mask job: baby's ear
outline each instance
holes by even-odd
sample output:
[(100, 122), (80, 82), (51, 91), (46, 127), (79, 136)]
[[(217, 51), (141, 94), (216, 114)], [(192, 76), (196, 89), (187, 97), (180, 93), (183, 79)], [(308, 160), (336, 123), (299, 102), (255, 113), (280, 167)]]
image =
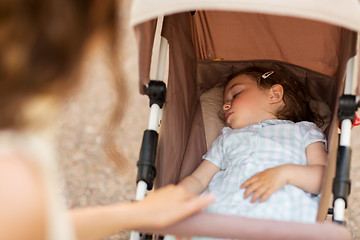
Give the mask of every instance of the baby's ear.
[(284, 90), (282, 86), (283, 85), (278, 84), (274, 84), (270, 89), (270, 94), (269, 103), (277, 103), (283, 100)]

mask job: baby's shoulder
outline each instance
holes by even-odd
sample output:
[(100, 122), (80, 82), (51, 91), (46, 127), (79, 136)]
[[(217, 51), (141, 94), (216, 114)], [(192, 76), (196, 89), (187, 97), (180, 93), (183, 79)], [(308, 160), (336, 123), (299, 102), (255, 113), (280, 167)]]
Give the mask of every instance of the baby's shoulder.
[(294, 125), (303, 130), (316, 130), (321, 131), (321, 130), (315, 123), (307, 121), (300, 121), (302, 122), (298, 122), (294, 123)]
[(304, 138), (305, 139), (310, 138), (310, 139), (314, 138), (324, 140), (324, 142), (326, 138), (324, 133), (323, 132), (315, 123), (306, 121), (302, 121), (295, 124), (299, 127), (299, 131), (300, 133)]

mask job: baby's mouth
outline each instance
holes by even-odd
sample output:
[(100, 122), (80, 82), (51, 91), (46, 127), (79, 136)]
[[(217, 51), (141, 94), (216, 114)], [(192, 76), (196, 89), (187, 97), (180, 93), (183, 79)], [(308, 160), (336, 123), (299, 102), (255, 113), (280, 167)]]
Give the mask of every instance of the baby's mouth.
[(228, 123), (228, 119), (232, 113), (233, 112), (226, 112), (225, 115), (225, 122)]

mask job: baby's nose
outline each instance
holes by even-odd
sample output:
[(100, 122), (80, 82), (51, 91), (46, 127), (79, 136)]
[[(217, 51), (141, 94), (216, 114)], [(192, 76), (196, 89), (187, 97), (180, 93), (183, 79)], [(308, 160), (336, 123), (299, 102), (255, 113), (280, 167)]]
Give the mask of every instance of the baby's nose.
[(225, 103), (222, 108), (223, 108), (224, 112), (225, 111), (229, 110), (231, 106), (230, 103)]

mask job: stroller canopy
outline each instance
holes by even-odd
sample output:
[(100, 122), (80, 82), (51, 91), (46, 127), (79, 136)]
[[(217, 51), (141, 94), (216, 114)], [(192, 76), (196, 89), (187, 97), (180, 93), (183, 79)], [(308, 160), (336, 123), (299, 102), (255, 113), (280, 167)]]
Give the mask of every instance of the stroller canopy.
[(170, 0), (133, 0), (133, 5), (131, 15), (131, 24), (134, 25), (156, 18), (159, 16), (172, 14), (187, 11), (190, 9), (199, 10), (203, 9), (210, 10), (239, 11), (254, 12), (272, 14), (296, 17), (321, 21), (329, 23), (355, 31), (360, 31), (360, 5), (359, 1), (355, 0), (295, 0), (290, 1), (286, 0), (222, 0)]

